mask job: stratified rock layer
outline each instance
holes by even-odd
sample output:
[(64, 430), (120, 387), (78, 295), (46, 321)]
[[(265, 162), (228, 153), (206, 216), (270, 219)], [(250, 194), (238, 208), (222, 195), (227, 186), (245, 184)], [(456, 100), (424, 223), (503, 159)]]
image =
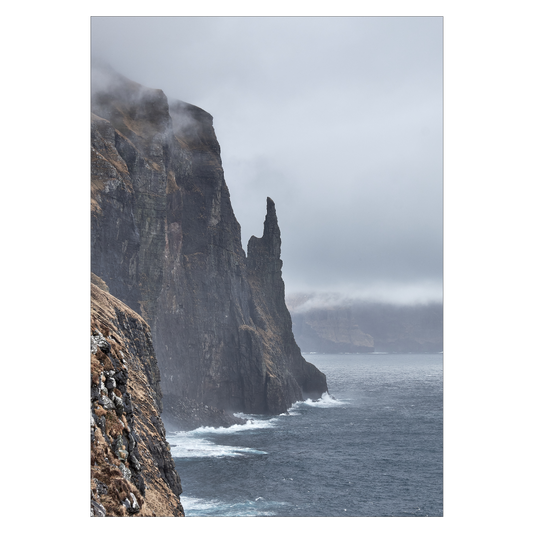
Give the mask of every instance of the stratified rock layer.
[(212, 116), (197, 107), (179, 101), (169, 102), (161, 91), (145, 88), (113, 73), (94, 74), (92, 149), (92, 271), (106, 282), (111, 292), (143, 316), (151, 326), (161, 375), (165, 419), (182, 428), (194, 426), (238, 423), (232, 412), (278, 414), (306, 396), (317, 397), (327, 390), (325, 376), (303, 359), (292, 334), (291, 319), (285, 305), (280, 256), (281, 239), (273, 201), (268, 200), (264, 236), (250, 239), (247, 258), (241, 246), (240, 226), (233, 213), (220, 159), (220, 149), (213, 128)]
[[(107, 292), (92, 283), (91, 288), (91, 516), (185, 516), (179, 497), (182, 491), (179, 477), (174, 466), (161, 417), (161, 392), (159, 384), (160, 378), (149, 327), (141, 317)], [(101, 286), (105, 286), (101, 281), (92, 277)]]

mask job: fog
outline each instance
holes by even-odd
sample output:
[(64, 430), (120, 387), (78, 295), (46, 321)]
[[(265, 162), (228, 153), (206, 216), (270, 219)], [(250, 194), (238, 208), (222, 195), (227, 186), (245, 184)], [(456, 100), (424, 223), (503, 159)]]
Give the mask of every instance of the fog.
[(374, 299), (399, 303), (442, 299), (442, 18), (438, 17), (201, 17), (92, 17), (92, 57), (106, 59), (116, 70), (138, 83), (163, 90), (168, 97), (183, 100), (203, 108), (214, 116), (214, 127), (221, 146), (224, 171), (236, 217), (241, 225), (244, 250), (250, 235), (261, 236), (268, 195), (275, 201), (281, 231), (283, 270), (286, 292), (332, 292), (352, 298)]

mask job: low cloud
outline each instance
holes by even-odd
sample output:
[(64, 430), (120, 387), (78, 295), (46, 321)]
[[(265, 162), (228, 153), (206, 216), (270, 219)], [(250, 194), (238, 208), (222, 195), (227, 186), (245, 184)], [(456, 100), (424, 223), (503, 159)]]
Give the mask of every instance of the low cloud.
[(402, 301), (437, 300), (442, 292), (442, 21), (441, 17), (93, 17), (93, 55), (104, 57), (120, 72), (145, 86), (163, 89), (169, 100), (178, 99), (200, 107), (212, 115), (233, 207), (242, 229), (244, 250), (250, 235), (261, 235), (266, 196), (275, 200), (282, 238), (283, 275), (288, 293), (307, 290)]

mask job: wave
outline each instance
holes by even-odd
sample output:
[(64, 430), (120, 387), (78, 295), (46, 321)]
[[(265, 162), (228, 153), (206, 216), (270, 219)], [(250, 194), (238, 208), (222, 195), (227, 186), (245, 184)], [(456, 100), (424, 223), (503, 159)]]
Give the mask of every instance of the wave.
[(207, 437), (211, 436), (236, 434), (242, 432), (254, 430), (271, 428), (276, 422), (276, 418), (252, 418), (248, 415), (241, 413), (235, 413), (235, 416), (246, 419), (244, 424), (238, 424), (227, 427), (216, 427), (204, 426), (188, 431), (167, 432), (167, 440), (171, 446), (171, 452), (172, 456), (178, 459), (204, 457), (233, 457), (251, 454), (258, 455), (262, 455), (268, 453), (263, 451), (245, 447), (233, 446), (228, 446), (215, 443)]
[[(216, 500), (205, 500), (205, 499), (189, 497), (180, 494), (180, 500), (186, 512), (186, 516), (190, 516), (189, 512), (193, 511), (193, 512), (210, 510), (217, 506), (219, 502)], [(191, 515), (194, 516), (194, 514)]]
[(252, 430), (269, 428), (273, 426), (276, 422), (275, 418), (266, 419), (256, 418), (250, 418), (251, 415), (247, 415), (242, 413), (234, 413), (235, 416), (246, 419), (245, 424), (238, 424), (227, 427), (217, 427), (203, 426), (187, 432), (180, 432), (194, 435), (209, 434), (229, 434)]
[(207, 439), (203, 438), (185, 432), (167, 433), (167, 440), (171, 447), (171, 454), (174, 458), (181, 459), (185, 459), (203, 457), (234, 457), (246, 455), (263, 455), (268, 453), (263, 451), (245, 447), (219, 445)]
[(246, 455), (266, 455), (268, 452), (245, 447), (217, 444), (208, 438), (209, 436), (230, 435), (253, 430), (269, 429), (280, 423), (283, 416), (299, 416), (301, 408), (312, 407), (324, 408), (337, 407), (345, 402), (337, 399), (325, 392), (320, 399), (314, 400), (309, 399), (297, 402), (288, 409), (286, 413), (272, 417), (257, 415), (253, 417), (243, 413), (235, 413), (236, 416), (247, 420), (243, 425), (238, 424), (227, 427), (217, 427), (204, 426), (188, 431), (167, 432), (167, 440), (171, 446), (171, 455), (177, 459), (186, 459), (204, 457), (234, 457)]
[(185, 496), (181, 495), (180, 500), (184, 508), (186, 516), (192, 517), (197, 516), (207, 517), (210, 516), (226, 517), (259, 516), (274, 516), (277, 514), (276, 509), (280, 507), (288, 504), (284, 502), (280, 502), (268, 501), (261, 497), (247, 501), (230, 503), (221, 501), (216, 499), (210, 500)]
[(330, 393), (324, 392), (321, 398), (314, 400), (308, 399), (294, 403), (290, 409), (289, 407), (289, 414), (296, 414), (295, 410), (302, 406), (308, 406), (322, 408), (338, 407), (347, 403), (346, 401), (341, 400), (337, 399), (329, 394)]

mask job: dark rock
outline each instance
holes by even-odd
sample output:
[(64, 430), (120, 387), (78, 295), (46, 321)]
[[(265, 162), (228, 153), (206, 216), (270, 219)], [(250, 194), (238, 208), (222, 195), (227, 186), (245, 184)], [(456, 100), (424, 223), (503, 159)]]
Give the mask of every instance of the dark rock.
[(99, 417), (93, 414), (93, 418), (97, 426), (101, 431), (105, 438), (106, 433), (105, 422), (106, 421), (105, 416), (101, 416)]
[(146, 492), (146, 485), (143, 477), (139, 471), (135, 469), (132, 471), (132, 475), (131, 479), (132, 483), (136, 486), (143, 497), (145, 496)]
[(111, 395), (111, 399), (113, 402), (115, 406), (116, 412), (119, 417), (123, 414), (124, 410), (124, 404), (121, 398), (116, 395), (112, 392)]
[(110, 345), (106, 340), (101, 337), (96, 339), (96, 343), (100, 350), (106, 354), (110, 354)]
[(91, 516), (96, 517), (104, 517), (106, 516), (106, 512), (104, 507), (97, 502), (93, 500), (91, 500)]
[(285, 410), (291, 403), (304, 397), (318, 398), (327, 391), (326, 376), (313, 365), (305, 361), (294, 339), (291, 317), (285, 303), (285, 289), (281, 274), (282, 262), (280, 257), (281, 239), (274, 202), (267, 197), (267, 211), (262, 239), (251, 237), (248, 244), (247, 268), (250, 285), (252, 289), (253, 299), (252, 315), (258, 323), (263, 325), (264, 330), (273, 338), (273, 342), (266, 343), (269, 351), (269, 360), (274, 361), (278, 371), (268, 377), (266, 395), (272, 405), (278, 405), (277, 410)]
[(133, 405), (132, 407), (131, 397), (129, 393), (125, 393), (122, 398), (123, 398), (123, 400), (124, 410), (127, 415), (132, 415), (133, 411)]
[(170, 394), (165, 396), (166, 406), (164, 413), (164, 422), (165, 426), (168, 430), (179, 431), (186, 431), (191, 430), (203, 425), (211, 427), (229, 427), (233, 425), (241, 425), (245, 423), (244, 419), (235, 416), (221, 409), (203, 405), (194, 400), (184, 398)]
[[(327, 390), (325, 375), (304, 360), (292, 334), (292, 323), (284, 301), (284, 286), (281, 276), (281, 236), (273, 201), (268, 199), (263, 238), (252, 237), (248, 245), (248, 258), (242, 249), (240, 227), (233, 213), (220, 159), (220, 148), (213, 129), (213, 117), (197, 107), (180, 101), (169, 102), (161, 91), (143, 88), (119, 76), (111, 75), (106, 91), (93, 95), (91, 251), (92, 271), (105, 282), (111, 293), (141, 315), (151, 326), (157, 358), (144, 357), (142, 363), (154, 389), (163, 392), (156, 400), (168, 419), (177, 425), (229, 425), (243, 422), (231, 414), (237, 412), (278, 414), (306, 396), (317, 397)], [(199, 410), (189, 414), (182, 406), (191, 404)], [(129, 417), (128, 402), (124, 397), (124, 410)]]
[(128, 437), (128, 451), (130, 454), (133, 453), (137, 446), (137, 442), (138, 438), (134, 430), (130, 430)]
[(108, 492), (108, 488), (106, 484), (102, 482), (97, 479), (95, 479), (96, 484), (96, 488), (98, 495), (106, 495)]
[(142, 465), (134, 455), (130, 455), (129, 458), (129, 462), (133, 469), (139, 472), (142, 470)]
[(91, 401), (97, 401), (100, 397), (100, 388), (99, 384), (91, 384)]
[(118, 372), (113, 376), (118, 387), (121, 391), (122, 393), (126, 392), (121, 389), (121, 387), (125, 387), (128, 377), (128, 373), (127, 369), (124, 368), (124, 369)]

